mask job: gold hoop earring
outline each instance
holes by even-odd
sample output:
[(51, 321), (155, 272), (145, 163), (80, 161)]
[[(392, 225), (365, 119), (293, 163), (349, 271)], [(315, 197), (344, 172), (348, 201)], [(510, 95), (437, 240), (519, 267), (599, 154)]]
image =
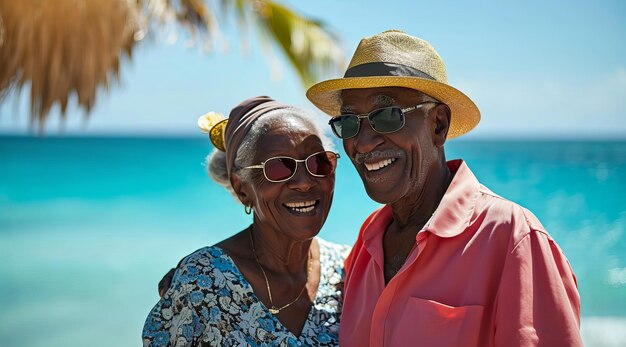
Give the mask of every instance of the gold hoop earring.
[(252, 212), (252, 206), (245, 205), (244, 208), (245, 213), (248, 215), (250, 215)]

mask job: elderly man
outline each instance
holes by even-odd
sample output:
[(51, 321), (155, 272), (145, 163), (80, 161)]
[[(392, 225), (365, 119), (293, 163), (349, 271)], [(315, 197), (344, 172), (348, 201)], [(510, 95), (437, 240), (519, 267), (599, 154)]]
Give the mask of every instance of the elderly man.
[(445, 140), (465, 134), (481, 120), (479, 110), (468, 97), (448, 84), (444, 63), (430, 43), (398, 31), (387, 31), (361, 41), (343, 78), (321, 82), (307, 90), (307, 97), (319, 108), (333, 117), (329, 122), (334, 133), (341, 139), (371, 199), (386, 205), (366, 218), (346, 265), (345, 299), (340, 332), (340, 344), (347, 346), (582, 346), (579, 329), (580, 303), (575, 276), (566, 257), (535, 216), (524, 208), (495, 194), (479, 183), (465, 162), (458, 160), (446, 162), (444, 148)]

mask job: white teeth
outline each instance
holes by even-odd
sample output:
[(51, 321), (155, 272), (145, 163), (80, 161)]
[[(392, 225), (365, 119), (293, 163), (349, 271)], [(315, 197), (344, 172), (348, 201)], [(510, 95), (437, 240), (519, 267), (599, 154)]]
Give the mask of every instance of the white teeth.
[(309, 206), (311, 207), (301, 208), (291, 208), (295, 211), (303, 213), (312, 211), (315, 207), (313, 206)]
[(285, 205), (291, 208), (304, 207), (309, 207), (315, 205), (315, 200), (311, 200), (311, 201), (302, 202), (286, 203)]
[(302, 213), (309, 212), (315, 209), (316, 200), (312, 200), (310, 201), (300, 202), (286, 203), (285, 205), (295, 211)]
[(391, 159), (386, 159), (372, 164), (366, 163), (364, 163), (368, 171), (375, 171), (387, 166), (396, 160), (396, 158), (389, 158)]

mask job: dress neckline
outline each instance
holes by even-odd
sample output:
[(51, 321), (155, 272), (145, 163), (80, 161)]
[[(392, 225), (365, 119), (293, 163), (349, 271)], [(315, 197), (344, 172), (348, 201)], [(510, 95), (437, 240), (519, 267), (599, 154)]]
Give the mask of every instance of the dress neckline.
[(303, 332), (311, 325), (315, 306), (320, 299), (321, 292), (320, 288), (322, 284), (328, 282), (326, 274), (326, 269), (322, 260), (323, 253), (326, 249), (318, 237), (317, 239), (319, 247), (320, 277), (316, 293), (310, 308), (305, 322), (299, 334), (297, 335), (284, 326), (284, 324), (274, 315), (270, 313), (269, 309), (260, 299), (256, 294), (250, 282), (245, 277), (233, 259), (225, 250), (218, 246), (211, 246), (207, 247), (219, 251), (220, 257), (224, 257), (226, 259), (232, 264), (234, 271), (233, 273), (237, 276), (243, 285), (247, 293), (254, 301), (259, 303), (266, 314), (274, 323), (278, 323), (281, 329), (287, 332), (297, 340), (303, 339), (304, 337)]

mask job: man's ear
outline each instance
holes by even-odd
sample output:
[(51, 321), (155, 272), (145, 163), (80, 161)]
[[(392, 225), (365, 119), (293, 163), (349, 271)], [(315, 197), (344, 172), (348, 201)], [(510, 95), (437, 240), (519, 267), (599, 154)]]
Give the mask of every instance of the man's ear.
[(244, 206), (249, 206), (250, 204), (249, 198), (244, 188), (244, 182), (236, 175), (231, 173), (230, 177), (230, 182), (233, 189), (235, 193)]
[(451, 116), (451, 111), (449, 107), (445, 104), (441, 103), (434, 107), (433, 111), (434, 113), (434, 137), (435, 145), (440, 148), (443, 147), (446, 140), (449, 129)]

